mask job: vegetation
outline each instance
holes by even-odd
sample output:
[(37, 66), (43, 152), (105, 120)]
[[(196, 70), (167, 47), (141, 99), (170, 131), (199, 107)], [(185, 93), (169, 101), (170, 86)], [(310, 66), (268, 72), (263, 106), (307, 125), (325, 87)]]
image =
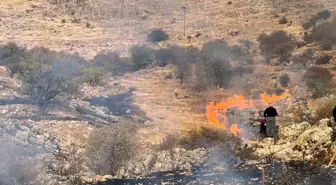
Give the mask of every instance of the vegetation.
[(321, 46), (322, 49), (326, 50), (330, 50), (335, 45), (336, 39), (336, 22), (334, 21), (330, 22), (324, 22), (315, 27), (312, 31), (311, 36), (312, 41), (316, 42), (317, 43)]
[(152, 49), (146, 46), (135, 46), (130, 49), (131, 59), (132, 60), (134, 69), (137, 70), (146, 68), (153, 64), (154, 60), (154, 56), (153, 51)]
[(328, 55), (325, 55), (321, 56), (321, 57), (317, 59), (315, 63), (318, 65), (320, 65), (329, 64), (331, 59), (332, 59), (332, 56)]
[(316, 120), (320, 120), (326, 118), (330, 118), (332, 114), (334, 107), (335, 109), (336, 103), (335, 98), (322, 98), (314, 101), (314, 105), (316, 113)]
[(169, 36), (161, 29), (156, 29), (158, 30), (153, 30), (152, 32), (148, 34), (147, 39), (150, 42), (161, 42), (167, 40), (168, 40)]
[(3, 46), (0, 46), (0, 65), (4, 66), (6, 69), (10, 77), (12, 77), (16, 74), (21, 73), (23, 69), (22, 62), (24, 62), (26, 60), (27, 56), (26, 49), (21, 47), (20, 47), (14, 43), (9, 43)]
[(90, 84), (91, 86), (95, 86), (99, 84), (104, 78), (107, 73), (107, 72), (104, 68), (100, 67), (89, 67), (84, 69), (82, 77), (83, 82)]
[(280, 76), (280, 82), (281, 86), (286, 87), (287, 87), (290, 80), (289, 76), (287, 74), (283, 74), (285, 75)]
[(331, 12), (329, 10), (325, 10), (318, 13), (319, 18), (326, 20), (327, 19), (331, 17)]
[(191, 71), (191, 63), (189, 59), (189, 57), (185, 50), (185, 48), (177, 46), (174, 46), (169, 48), (172, 52), (173, 54), (173, 63), (176, 67), (176, 74), (180, 81), (180, 84), (182, 84), (184, 79), (188, 77), (190, 75)]
[(276, 31), (269, 35), (265, 34), (261, 34), (258, 39), (260, 43), (259, 47), (261, 51), (261, 54), (270, 59), (282, 57), (282, 61), (288, 61), (291, 55), (295, 48), (295, 44), (294, 37), (288, 34), (287, 32), (283, 31)]
[(311, 92), (312, 92), (313, 98), (319, 98), (324, 96), (331, 92), (330, 84), (329, 83), (333, 76), (328, 69), (323, 68), (319, 67), (311, 67), (309, 68), (308, 68), (304, 76), (304, 81), (305, 79), (306, 84)]
[(288, 22), (287, 18), (283, 16), (283, 18), (282, 16), (279, 20), (279, 24), (287, 24)]
[(90, 167), (93, 170), (98, 174), (102, 175), (109, 174), (115, 175), (121, 166), (126, 164), (135, 154), (137, 146), (136, 139), (134, 135), (136, 131), (136, 127), (132, 123), (126, 122), (122, 122), (120, 123), (114, 124), (103, 128), (97, 129), (90, 135), (88, 142), (87, 154)]

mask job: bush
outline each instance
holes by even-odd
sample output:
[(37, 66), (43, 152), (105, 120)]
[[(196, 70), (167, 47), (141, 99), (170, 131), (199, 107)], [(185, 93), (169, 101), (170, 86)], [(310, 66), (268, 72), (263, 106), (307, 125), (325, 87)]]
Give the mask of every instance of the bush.
[(100, 67), (87, 67), (89, 68), (85, 68), (83, 72), (82, 77), (83, 82), (90, 84), (91, 86), (95, 86), (99, 84), (103, 79), (107, 72), (104, 68)]
[(60, 98), (65, 98), (75, 93), (77, 88), (77, 78), (80, 73), (80, 69), (75, 64), (64, 62), (53, 63), (51, 66), (35, 65), (38, 67), (33, 68), (28, 71), (21, 77), (22, 81), (22, 88), (24, 93), (28, 95), (34, 100), (35, 100), (39, 110), (39, 113), (45, 113), (47, 106), (51, 103), (56, 100), (60, 100)]
[(333, 109), (335, 108), (336, 104), (336, 99), (334, 98), (329, 98), (325, 97), (314, 101), (313, 104), (315, 109), (316, 117), (316, 121), (327, 118), (331, 118), (333, 113)]
[(153, 42), (159, 42), (163, 41), (168, 40), (169, 36), (161, 29), (156, 29), (158, 30), (153, 30), (152, 32), (148, 34), (147, 39), (148, 41)]
[(205, 89), (217, 87), (220, 88), (228, 88), (230, 82), (233, 76), (233, 73), (231, 69), (231, 66), (228, 61), (223, 61), (212, 58), (208, 58), (207, 60), (201, 63), (196, 64), (196, 69), (197, 87), (201, 89)]
[(172, 51), (169, 49), (162, 48), (158, 50), (155, 50), (154, 52), (156, 63), (156, 65), (160, 67), (163, 67), (169, 64), (173, 59), (173, 55), (174, 55)]
[(216, 41), (211, 41), (206, 43), (202, 46), (201, 53), (202, 51), (203, 55), (209, 56), (210, 58), (214, 58), (214, 59), (223, 61), (225, 60), (229, 60), (232, 58), (231, 47), (223, 40), (214, 40)]
[(136, 128), (133, 124), (126, 122), (123, 122), (115, 124), (98, 129), (93, 131), (88, 140), (87, 152), (88, 160), (90, 168), (98, 174), (103, 175), (110, 174), (115, 175), (120, 167), (126, 164), (136, 153), (137, 143), (136, 144), (137, 139), (135, 137)]
[(309, 21), (305, 23), (301, 26), (306, 30), (307, 30), (311, 28), (312, 26), (313, 28), (313, 25), (311, 21)]
[(309, 79), (314, 79), (319, 78), (326, 81), (330, 81), (331, 80), (333, 76), (328, 69), (322, 68), (323, 67), (312, 66), (314, 67), (309, 67), (305, 73), (304, 76), (304, 78)]
[(284, 31), (276, 31), (269, 35), (261, 34), (258, 39), (260, 43), (259, 47), (261, 51), (261, 54), (268, 58), (277, 58), (283, 56), (290, 56), (292, 52), (293, 52), (295, 48), (295, 44), (294, 37), (288, 34)]
[(26, 49), (18, 46), (14, 43), (13, 44), (12, 42), (0, 47), (0, 65), (3, 65), (6, 69), (8, 73), (11, 78), (16, 74), (21, 73), (23, 69), (23, 63), (21, 62), (25, 61), (28, 56)]
[(97, 54), (90, 63), (93, 63), (93, 65), (98, 67), (102, 67), (107, 70), (112, 72), (116, 67), (115, 65), (121, 60), (120, 57), (119, 53), (115, 52), (101, 52)]
[(184, 146), (192, 148), (204, 147), (208, 148), (209, 147), (216, 147), (226, 145), (224, 146), (229, 146), (233, 147), (231, 149), (239, 147), (241, 143), (241, 140), (237, 137), (236, 137), (228, 131), (223, 129), (217, 128), (210, 126), (202, 126), (202, 127), (195, 129), (193, 129), (182, 134), (182, 136), (180, 140), (180, 143)]
[(286, 87), (288, 87), (288, 84), (290, 80), (289, 76), (287, 74), (283, 74), (285, 75), (280, 76), (280, 82), (281, 86)]
[(317, 98), (322, 97), (326, 95), (331, 91), (329, 81), (332, 79), (333, 75), (327, 69), (319, 67), (311, 67), (309, 68), (308, 68), (304, 76), (304, 79), (308, 87), (310, 92), (312, 92), (313, 98)]
[(154, 60), (154, 54), (153, 49), (150, 48), (146, 46), (135, 46), (130, 49), (131, 57), (131, 61), (132, 59), (134, 69), (137, 70), (146, 68), (153, 64)]
[(101, 52), (96, 55), (93, 60), (89, 61), (94, 65), (92, 66), (101, 67), (110, 72), (114, 75), (123, 75), (128, 72), (131, 72), (133, 67), (131, 62), (130, 62), (128, 58), (120, 58), (120, 57), (119, 53), (115, 52)]
[(331, 50), (334, 45), (335, 45), (336, 39), (336, 21), (332, 22), (325, 22), (321, 24), (320, 24), (312, 30), (311, 36), (313, 41), (317, 43), (325, 50)]
[(325, 10), (318, 13), (319, 18), (326, 20), (327, 19), (331, 17), (331, 12), (329, 10)]
[(304, 67), (307, 67), (310, 62), (315, 60), (314, 54), (312, 50), (307, 50), (305, 51), (300, 55), (295, 56), (292, 58), (294, 62), (300, 64)]
[(318, 65), (320, 65), (329, 64), (331, 59), (332, 59), (332, 56), (326, 55), (323, 56), (317, 59), (315, 63)]
[(288, 22), (287, 18), (283, 16), (283, 18), (282, 16), (279, 20), (279, 24), (287, 24)]

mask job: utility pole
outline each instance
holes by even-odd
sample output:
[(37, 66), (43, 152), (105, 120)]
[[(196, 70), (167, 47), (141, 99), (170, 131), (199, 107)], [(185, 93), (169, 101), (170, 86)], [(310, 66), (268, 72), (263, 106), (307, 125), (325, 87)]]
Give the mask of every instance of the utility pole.
[(184, 38), (186, 34), (185, 35), (186, 23), (186, 6), (182, 6), (182, 8), (184, 15)]

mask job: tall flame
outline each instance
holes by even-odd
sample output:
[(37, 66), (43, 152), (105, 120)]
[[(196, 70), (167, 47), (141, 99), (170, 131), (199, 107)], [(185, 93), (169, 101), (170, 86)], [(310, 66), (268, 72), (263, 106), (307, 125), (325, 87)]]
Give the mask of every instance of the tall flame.
[[(231, 108), (236, 108), (240, 110), (244, 110), (247, 109), (252, 108), (255, 106), (255, 102), (251, 99), (245, 99), (245, 97), (241, 95), (234, 95), (233, 97), (229, 97), (227, 100), (223, 100), (219, 103), (209, 102), (206, 108), (206, 115), (209, 122), (211, 124), (219, 128), (224, 129), (229, 131), (235, 135), (238, 135), (241, 131), (237, 124), (230, 125), (230, 129), (227, 125), (227, 120), (228, 118), (226, 114), (227, 110)], [(273, 94), (269, 97), (266, 92), (262, 94), (260, 94), (260, 99), (261, 103), (265, 106), (267, 106), (271, 103), (277, 102), (283, 99), (289, 98), (290, 96), (289, 92), (287, 89), (284, 93), (279, 96)]]

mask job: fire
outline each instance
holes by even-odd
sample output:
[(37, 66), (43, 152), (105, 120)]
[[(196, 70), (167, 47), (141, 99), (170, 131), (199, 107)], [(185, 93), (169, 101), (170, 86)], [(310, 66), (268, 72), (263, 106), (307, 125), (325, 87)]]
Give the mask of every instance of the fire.
[[(211, 124), (219, 128), (224, 129), (229, 131), (235, 135), (238, 135), (241, 131), (237, 124), (234, 124), (229, 127), (227, 125), (227, 121), (228, 117), (227, 117), (226, 113), (228, 109), (235, 108), (241, 110), (243, 110), (255, 107), (255, 103), (258, 101), (254, 101), (251, 99), (246, 99), (244, 96), (240, 95), (234, 95), (233, 97), (229, 97), (227, 100), (223, 100), (217, 104), (213, 102), (209, 102), (209, 103), (206, 108), (206, 115), (209, 122)], [(270, 96), (267, 95), (267, 93), (260, 94), (260, 99), (261, 103), (265, 106), (267, 106), (271, 103), (277, 102), (283, 99), (289, 98), (290, 96), (289, 92), (287, 89), (284, 93), (279, 96), (273, 94)]]

